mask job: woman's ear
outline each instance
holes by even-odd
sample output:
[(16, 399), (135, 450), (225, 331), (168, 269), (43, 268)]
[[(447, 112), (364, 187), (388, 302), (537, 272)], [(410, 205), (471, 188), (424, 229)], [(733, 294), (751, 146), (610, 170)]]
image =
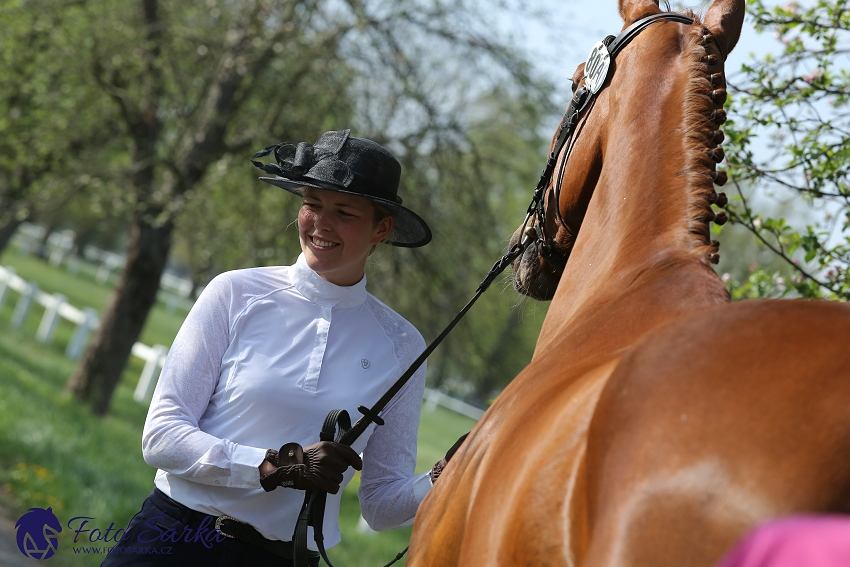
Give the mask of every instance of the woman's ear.
[(372, 244), (378, 244), (389, 235), (393, 227), (393, 216), (387, 216), (376, 223), (376, 231), (371, 240)]

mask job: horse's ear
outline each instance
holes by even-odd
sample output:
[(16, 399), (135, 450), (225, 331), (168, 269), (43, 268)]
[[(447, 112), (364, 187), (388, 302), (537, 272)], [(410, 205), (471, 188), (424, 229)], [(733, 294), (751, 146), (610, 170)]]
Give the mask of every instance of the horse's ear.
[(660, 12), (659, 4), (658, 0), (618, 0), (618, 6), (619, 12), (626, 26), (643, 17)]
[(745, 0), (714, 0), (709, 7), (705, 15), (703, 23), (720, 43), (727, 57), (738, 42), (743, 24), (745, 12)]

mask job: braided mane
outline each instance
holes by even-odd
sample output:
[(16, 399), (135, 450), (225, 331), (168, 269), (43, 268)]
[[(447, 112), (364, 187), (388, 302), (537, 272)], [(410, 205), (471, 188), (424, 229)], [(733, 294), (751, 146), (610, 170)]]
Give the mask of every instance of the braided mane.
[(723, 107), (726, 97), (726, 84), (722, 57), (709, 32), (695, 15), (689, 14), (695, 20), (685, 38), (684, 54), (689, 58), (689, 81), (684, 101), (683, 114), (683, 128), (686, 133), (685, 146), (685, 165), (681, 173), (687, 179), (689, 231), (693, 239), (693, 249), (695, 253), (713, 263), (717, 263), (719, 242), (710, 240), (710, 222), (725, 223), (726, 217), (724, 212), (715, 213), (711, 205), (716, 204), (722, 207), (726, 201), (725, 194), (718, 195), (714, 188), (714, 183), (722, 185), (726, 180), (725, 172), (715, 172), (716, 164), (723, 159), (723, 151), (719, 144), (723, 139), (723, 134), (717, 127), (725, 121)]

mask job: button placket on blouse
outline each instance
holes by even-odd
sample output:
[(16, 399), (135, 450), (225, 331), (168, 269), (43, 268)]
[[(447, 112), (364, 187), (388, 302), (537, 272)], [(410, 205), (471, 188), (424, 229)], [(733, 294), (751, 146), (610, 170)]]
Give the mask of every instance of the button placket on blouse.
[(324, 355), (327, 345), (328, 336), (332, 315), (332, 308), (329, 306), (320, 306), (321, 313), (316, 322), (316, 339), (311, 354), (303, 388), (308, 391), (315, 392), (317, 389), (318, 380)]

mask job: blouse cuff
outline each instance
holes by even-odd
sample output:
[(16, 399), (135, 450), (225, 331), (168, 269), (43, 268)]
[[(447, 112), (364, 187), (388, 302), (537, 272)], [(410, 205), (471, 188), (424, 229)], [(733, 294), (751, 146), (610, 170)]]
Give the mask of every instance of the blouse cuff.
[(265, 460), (267, 450), (248, 446), (237, 445), (231, 457), (231, 481), (230, 486), (234, 487), (249, 488), (260, 488), (260, 483), (259, 465)]
[(430, 471), (425, 473), (424, 473), (415, 478), (413, 486), (414, 495), (418, 504), (422, 501), (431, 488), (432, 484), (430, 477)]
[[(433, 485), (430, 478), (430, 471), (413, 478), (414, 479), (413, 490), (417, 503), (417, 507)], [(409, 519), (398, 526), (399, 528), (413, 525), (415, 518), (415, 512), (414, 516)]]

